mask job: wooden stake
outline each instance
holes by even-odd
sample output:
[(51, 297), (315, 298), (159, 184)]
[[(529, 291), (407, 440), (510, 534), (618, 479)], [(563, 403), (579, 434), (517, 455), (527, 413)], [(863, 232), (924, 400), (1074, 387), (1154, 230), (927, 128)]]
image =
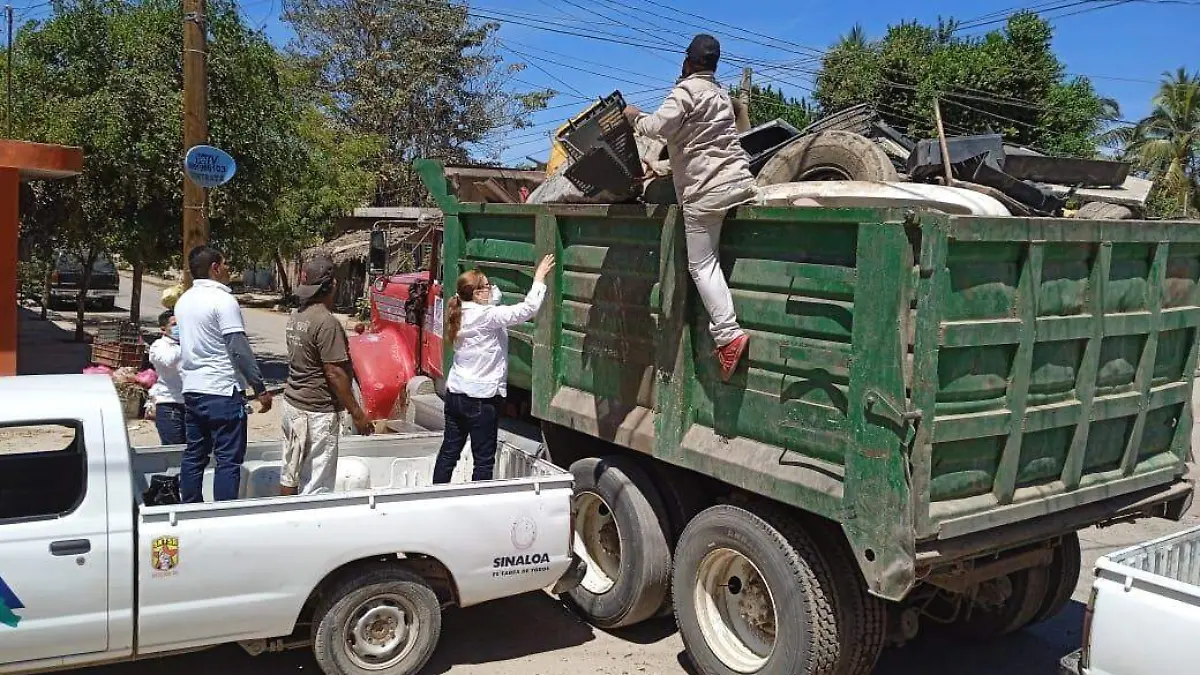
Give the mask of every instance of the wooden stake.
[(940, 153), (945, 174), (945, 184), (949, 186), (953, 185), (953, 176), (947, 142), (941, 114), (939, 100), (935, 98), (933, 103), (933, 107), (940, 148)]

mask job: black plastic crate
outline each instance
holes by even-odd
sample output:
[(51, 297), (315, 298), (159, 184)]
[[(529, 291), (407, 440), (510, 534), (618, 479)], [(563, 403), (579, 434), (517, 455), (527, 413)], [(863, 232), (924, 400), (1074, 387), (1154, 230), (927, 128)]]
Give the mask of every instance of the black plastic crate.
[(600, 144), (593, 147), (565, 171), (566, 178), (587, 197), (594, 197), (606, 191), (615, 196), (636, 196), (640, 191), (640, 184), (627, 170), (623, 163), (606, 144)]
[(584, 193), (593, 196), (603, 190), (618, 195), (629, 194), (644, 175), (632, 126), (624, 116), (625, 102), (620, 92), (616, 91), (595, 104), (574, 120), (570, 121), (558, 137), (574, 164), (567, 170), (566, 177)]

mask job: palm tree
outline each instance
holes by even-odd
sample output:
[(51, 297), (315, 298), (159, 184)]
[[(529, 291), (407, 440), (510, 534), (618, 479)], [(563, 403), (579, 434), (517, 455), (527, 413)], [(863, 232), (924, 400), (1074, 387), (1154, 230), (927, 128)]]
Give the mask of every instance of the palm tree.
[(1105, 143), (1120, 150), (1121, 155), (1154, 179), (1176, 213), (1186, 216), (1200, 211), (1200, 73), (1189, 74), (1182, 67), (1174, 73), (1166, 73), (1159, 90), (1153, 100), (1154, 108), (1150, 114), (1133, 126), (1114, 129), (1105, 135)]

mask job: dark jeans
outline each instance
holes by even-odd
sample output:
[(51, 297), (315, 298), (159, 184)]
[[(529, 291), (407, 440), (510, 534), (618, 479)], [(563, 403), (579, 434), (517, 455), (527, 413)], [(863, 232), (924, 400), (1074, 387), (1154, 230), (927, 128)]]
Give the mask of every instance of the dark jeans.
[(210, 455), (215, 456), (216, 464), (213, 488), (214, 501), (234, 500), (239, 497), (240, 474), (247, 443), (247, 422), (245, 408), (246, 399), (242, 391), (235, 391), (232, 396), (218, 396), (202, 394), (185, 393), (187, 447), (183, 455), (180, 472), (180, 495), (182, 503), (198, 503), (203, 501), (202, 491), (203, 475), (208, 464)]
[(503, 399), (496, 397), (485, 399), (478, 399), (448, 391), (445, 398), (445, 423), (444, 438), (435, 464), (433, 480), (434, 484), (449, 483), (454, 469), (469, 437), (471, 442), (473, 461), (472, 481), (492, 480), (497, 444), (499, 406)]
[(187, 442), (185, 418), (185, 405), (180, 403), (160, 403), (155, 406), (155, 423), (162, 445), (182, 445)]

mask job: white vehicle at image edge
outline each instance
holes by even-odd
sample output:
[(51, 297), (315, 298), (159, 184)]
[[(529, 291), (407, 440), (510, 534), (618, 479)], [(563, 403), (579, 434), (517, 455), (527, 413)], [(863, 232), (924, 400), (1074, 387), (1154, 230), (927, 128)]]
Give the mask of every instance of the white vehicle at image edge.
[(1157, 675), (1200, 672), (1200, 527), (1192, 529), (1106, 555), (1097, 560), (1096, 575), (1084, 620), (1083, 648), (1064, 658), (1060, 666), (1064, 675)]
[[(577, 584), (585, 571), (571, 552), (572, 476), (522, 450), (502, 436), (494, 481), (463, 483), (471, 471), (464, 460), (450, 485), (429, 485), (440, 434), (343, 438), (335, 493), (304, 497), (278, 497), (279, 443), (251, 443), (242, 470), (242, 500), (212, 504), (148, 506), (141, 499), (153, 475), (177, 473), (181, 448), (130, 449), (120, 402), (110, 379), (92, 375), (0, 377), (0, 673), (35, 672), (164, 655), (236, 641), (252, 654), (310, 645), (326, 675), (407, 674), (418, 672), (434, 651), (440, 632), (442, 606), (465, 606), (545, 588), (561, 593)], [(212, 466), (205, 477), (205, 495), (211, 494)]]

